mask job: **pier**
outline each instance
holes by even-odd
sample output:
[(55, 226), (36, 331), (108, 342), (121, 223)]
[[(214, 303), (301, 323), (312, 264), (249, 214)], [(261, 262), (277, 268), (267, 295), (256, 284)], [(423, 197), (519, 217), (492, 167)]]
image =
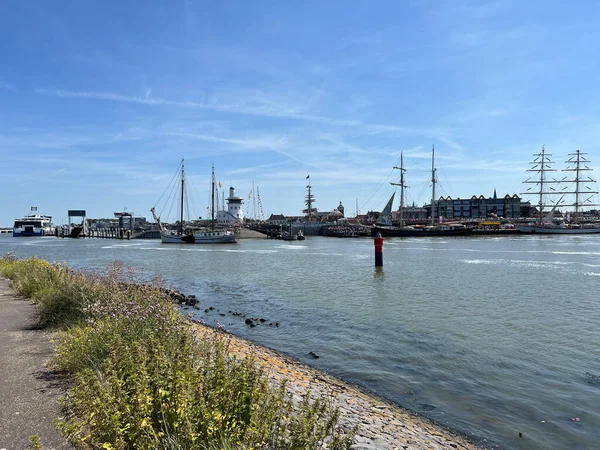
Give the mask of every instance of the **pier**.
[(86, 233), (69, 233), (65, 228), (56, 228), (55, 236), (62, 238), (89, 238), (112, 239), (128, 240), (133, 239), (160, 239), (160, 230), (144, 230), (135, 232), (128, 228), (114, 227), (110, 227), (108, 228), (91, 228), (87, 229)]

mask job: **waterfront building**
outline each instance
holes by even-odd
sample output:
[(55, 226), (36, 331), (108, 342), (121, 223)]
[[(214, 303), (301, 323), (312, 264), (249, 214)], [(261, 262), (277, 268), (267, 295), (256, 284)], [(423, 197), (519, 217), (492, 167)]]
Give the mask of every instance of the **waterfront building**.
[(284, 224), (288, 222), (288, 220), (285, 215), (281, 214), (271, 214), (271, 215), (267, 220), (268, 223), (273, 224)]
[[(440, 197), (436, 204), (436, 216), (440, 216), (444, 219), (461, 219), (494, 217), (517, 218), (522, 216), (522, 203), (521, 199), (517, 194), (498, 197), (494, 189), (494, 196), (485, 198), (483, 195), (476, 196), (466, 199), (447, 197)], [(426, 209), (429, 217), (431, 210), (431, 205), (425, 205), (424, 209)]]
[[(428, 216), (428, 210), (423, 207), (418, 207), (414, 206), (405, 206), (403, 212), (403, 219), (409, 221), (419, 221), (426, 220)], [(400, 220), (400, 211), (393, 211), (392, 216), (392, 220)]]

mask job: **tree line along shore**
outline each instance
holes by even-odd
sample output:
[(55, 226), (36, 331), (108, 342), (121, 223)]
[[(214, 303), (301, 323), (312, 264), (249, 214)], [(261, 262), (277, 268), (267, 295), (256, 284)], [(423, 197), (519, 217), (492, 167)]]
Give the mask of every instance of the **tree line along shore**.
[(230, 334), (221, 329), (208, 327), (184, 316), (174, 302), (172, 291), (160, 279), (140, 283), (134, 270), (115, 264), (104, 271), (76, 271), (63, 264), (52, 264), (38, 258), (20, 259), (7, 255), (0, 259), (0, 275), (8, 278), (15, 292), (35, 302), (39, 325), (56, 331), (55, 352), (49, 364), (66, 378), (69, 387), (62, 402), (62, 415), (54, 422), (69, 444), (81, 449), (118, 449), (141, 448), (154, 449), (307, 449), (471, 449), (476, 447), (473, 442), (394, 405), (367, 394), (357, 388), (281, 354)]

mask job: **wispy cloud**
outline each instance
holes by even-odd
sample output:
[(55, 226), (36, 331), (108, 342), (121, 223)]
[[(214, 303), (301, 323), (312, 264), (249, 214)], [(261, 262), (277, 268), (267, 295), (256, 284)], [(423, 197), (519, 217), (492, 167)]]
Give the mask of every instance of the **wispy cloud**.
[(210, 142), (233, 145), (238, 152), (240, 147), (244, 149), (262, 151), (270, 149), (282, 148), (286, 146), (286, 138), (281, 135), (268, 135), (264, 136), (239, 138), (231, 137), (221, 137), (213, 135), (202, 134), (190, 132), (166, 132), (165, 135), (170, 136), (175, 136)]
[(464, 146), (457, 142), (451, 136), (442, 134), (438, 134), (436, 137), (437, 139), (445, 144), (450, 148), (458, 152), (464, 152), (465, 149)]
[(265, 169), (270, 169), (281, 166), (287, 164), (287, 161), (281, 161), (272, 163), (245, 167), (231, 170), (228, 170), (224, 173), (227, 175), (240, 175), (260, 173)]
[(143, 140), (157, 135), (152, 131), (135, 128), (130, 128), (122, 130), (107, 132), (90, 131), (89, 129), (81, 130), (78, 132), (56, 131), (57, 132), (35, 129), (23, 129), (14, 134), (0, 134), (0, 148), (29, 148), (33, 147), (43, 149), (64, 149), (98, 145), (107, 145), (122, 142), (127, 142)]
[(322, 116), (302, 113), (300, 109), (285, 107), (263, 99), (251, 103), (245, 102), (240, 102), (236, 104), (228, 104), (217, 101), (211, 102), (185, 101), (172, 100), (150, 96), (148, 91), (144, 97), (136, 96), (131, 96), (110, 92), (80, 91), (75, 91), (39, 88), (34, 91), (39, 94), (64, 98), (71, 98), (101, 100), (108, 101), (139, 104), (151, 106), (171, 106), (209, 110), (235, 114), (240, 114), (276, 118), (284, 118), (317, 122), (333, 125), (348, 126), (354, 126), (360, 123), (352, 120), (340, 120)]

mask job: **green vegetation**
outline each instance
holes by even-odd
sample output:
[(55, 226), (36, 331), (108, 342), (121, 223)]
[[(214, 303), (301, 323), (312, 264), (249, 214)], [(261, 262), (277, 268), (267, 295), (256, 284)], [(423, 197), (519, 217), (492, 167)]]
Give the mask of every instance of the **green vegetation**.
[(43, 446), (41, 442), (39, 435), (35, 434), (37, 435), (34, 435), (30, 436), (30, 441), (32, 450), (43, 450)]
[(251, 359), (237, 359), (230, 355), (228, 334), (215, 329), (208, 339), (196, 337), (195, 328), (166, 297), (158, 280), (150, 285), (135, 283), (135, 274), (117, 265), (102, 273), (74, 271), (64, 265), (54, 264), (35, 258), (20, 261), (8, 255), (0, 259), (0, 273), (11, 279), (16, 292), (37, 302), (41, 324), (61, 329), (54, 360), (58, 369), (65, 371), (73, 382), (64, 403), (65, 416), (56, 422), (71, 444), (82, 449), (258, 449), (297, 450), (325, 448), (334, 450), (350, 448), (354, 431), (345, 433), (338, 424), (339, 412), (333, 407), (331, 398), (306, 398), (295, 404), (285, 386), (273, 386)]

